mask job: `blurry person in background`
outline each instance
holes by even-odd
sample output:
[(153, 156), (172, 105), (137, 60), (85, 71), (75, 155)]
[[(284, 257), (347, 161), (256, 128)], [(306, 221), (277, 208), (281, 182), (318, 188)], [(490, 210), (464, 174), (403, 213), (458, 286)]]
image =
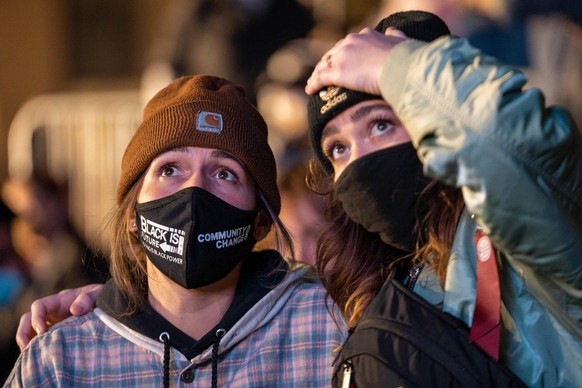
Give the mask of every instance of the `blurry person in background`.
[[(333, 351), (343, 340), (343, 328), (330, 315), (323, 288), (310, 267), (294, 261), (292, 244), (278, 216), (281, 205), (277, 184), (275, 159), (267, 141), (267, 127), (261, 115), (247, 99), (243, 88), (224, 79), (212, 76), (199, 75), (179, 78), (154, 96), (144, 109), (144, 119), (125, 150), (117, 193), (117, 208), (112, 220), (110, 269), (113, 279), (104, 286), (93, 312), (55, 324), (25, 347), (6, 383), (10, 386), (100, 384), (127, 386), (175, 386), (185, 384), (210, 387), (289, 386), (325, 386), (329, 384)], [(255, 250), (255, 243), (265, 238), (272, 228), (277, 229), (276, 240), (287, 260), (276, 250)]]
[(27, 282), (28, 275), (28, 271), (22, 260), (16, 252), (14, 248), (12, 237), (12, 223), (15, 218), (14, 214), (0, 198), (0, 307), (3, 308), (9, 305), (21, 291)]
[[(13, 250), (17, 261), (10, 260), (12, 270), (19, 268), (26, 274), (25, 282), (19, 277), (23, 272), (13, 273), (12, 282), (17, 282), (19, 288), (7, 304), (3, 306), (0, 316), (3, 329), (2, 342), (13, 346), (17, 343), (9, 338), (11, 332), (15, 334), (21, 315), (30, 309), (30, 305), (34, 300), (58, 292), (64, 288), (70, 288), (105, 281), (108, 271), (105, 262), (89, 247), (72, 226), (69, 216), (66, 186), (58, 184), (50, 178), (36, 175), (26, 181), (11, 179), (4, 182), (2, 188), (2, 198), (14, 214), (14, 218), (10, 224)], [(19, 353), (7, 353), (3, 365), (14, 363)], [(11, 284), (6, 280), (2, 284)], [(7, 377), (8, 369), (3, 377)]]
[(270, 130), (269, 143), (275, 155), (278, 171), (284, 171), (291, 166), (304, 161), (310, 157), (311, 153), (308, 136), (308, 122), (305, 108), (308, 98), (304, 90), (304, 86), (315, 65), (319, 59), (334, 44), (319, 39), (311, 38), (292, 40), (276, 51), (268, 59), (263, 70), (255, 81), (255, 87), (257, 99), (257, 107), (265, 119)]
[(15, 249), (26, 262), (37, 285), (37, 295), (46, 295), (64, 287), (79, 286), (105, 280), (108, 275), (104, 260), (93, 251), (73, 226), (69, 214), (67, 183), (59, 183), (47, 176), (34, 175), (24, 182), (14, 178), (5, 182), (2, 188), (2, 197), (17, 216), (13, 226)]
[(5, 380), (12, 367), (10, 364), (14, 362), (18, 356), (19, 352), (17, 344), (14, 338), (22, 310), (16, 308), (16, 302), (23, 291), (30, 282), (29, 271), (21, 257), (15, 251), (12, 239), (12, 224), (15, 217), (14, 213), (6, 206), (4, 202), (0, 199), (0, 324), (2, 328), (0, 332), (0, 352), (3, 356), (2, 366), (0, 368), (0, 381)]
[[(332, 45), (317, 39), (296, 39), (287, 43), (270, 56), (263, 71), (256, 80), (257, 107), (265, 119), (269, 128), (269, 143), (274, 153), (277, 165), (279, 185), (282, 205), (280, 217), (287, 228), (293, 240), (297, 260), (313, 265), (315, 261), (315, 240), (321, 224), (325, 219), (323, 201), (308, 188), (305, 178), (312, 152), (309, 143), (307, 113), (305, 109), (307, 97), (304, 91), (304, 85), (321, 55)], [(265, 244), (272, 239), (267, 238)]]
[(142, 77), (142, 90), (144, 103), (148, 101), (156, 92), (177, 77), (182, 75), (211, 73), (228, 79), (244, 87), (251, 102), (256, 105), (255, 82), (270, 55), (290, 40), (304, 37), (313, 26), (312, 16), (301, 0), (176, 0), (169, 3), (161, 16), (149, 53), (148, 62)]
[(297, 258), (300, 261), (305, 262), (311, 265), (315, 265), (317, 237), (322, 224), (326, 221), (325, 214), (325, 208), (323, 199), (311, 191), (308, 187), (306, 181), (306, 177), (308, 169), (308, 161), (303, 161), (289, 167), (281, 173), (280, 182), (281, 199), (282, 205), (280, 218), (288, 229), (293, 241)]

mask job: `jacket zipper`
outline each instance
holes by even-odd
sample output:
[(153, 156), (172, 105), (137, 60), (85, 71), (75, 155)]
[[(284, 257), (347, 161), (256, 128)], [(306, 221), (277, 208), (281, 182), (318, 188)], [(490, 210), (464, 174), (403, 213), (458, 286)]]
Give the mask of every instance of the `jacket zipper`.
[(352, 366), (351, 362), (347, 362), (343, 364), (343, 369), (344, 369), (343, 373), (342, 388), (349, 388), (350, 386), (352, 370)]

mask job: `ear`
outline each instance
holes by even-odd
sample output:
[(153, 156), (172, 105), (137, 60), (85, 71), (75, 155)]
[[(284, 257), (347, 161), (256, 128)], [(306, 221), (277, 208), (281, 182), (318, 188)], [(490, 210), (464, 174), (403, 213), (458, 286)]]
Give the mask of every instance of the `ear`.
[(134, 212), (130, 218), (129, 216), (128, 223), (128, 231), (132, 233), (137, 233), (138, 229), (137, 228), (136, 219), (136, 215)]
[(261, 209), (257, 215), (255, 219), (255, 226), (253, 234), (254, 239), (258, 242), (262, 240), (266, 237), (269, 232), (271, 228), (272, 222), (270, 218), (265, 210)]

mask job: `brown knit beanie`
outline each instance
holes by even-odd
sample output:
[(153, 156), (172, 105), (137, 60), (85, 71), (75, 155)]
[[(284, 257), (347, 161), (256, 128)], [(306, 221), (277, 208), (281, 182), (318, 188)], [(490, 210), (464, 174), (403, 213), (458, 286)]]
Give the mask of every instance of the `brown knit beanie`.
[[(382, 97), (335, 86), (328, 86), (310, 97), (307, 105), (311, 145), (317, 159), (321, 164), (327, 174), (333, 174), (333, 167), (324, 154), (320, 144), (323, 129), (328, 122), (343, 111), (363, 101), (382, 98)], [(423, 41), (429, 42), (445, 35), (450, 35), (450, 31), (444, 21), (434, 14), (425, 11), (414, 10), (398, 12), (390, 15), (383, 19), (376, 25), (375, 30), (383, 33), (390, 27), (396, 28), (404, 33), (407, 37)]]
[(159, 92), (149, 101), (144, 110), (143, 122), (138, 128), (126, 149), (122, 161), (122, 171), (117, 190), (117, 203), (120, 204), (132, 186), (156, 156), (173, 148), (183, 146), (190, 146), (219, 149), (228, 152), (240, 160), (247, 169), (265, 198), (276, 214), (280, 212), (280, 197), (276, 181), (276, 168), (274, 156), (267, 140), (268, 133), (266, 123), (253, 105), (246, 99), (244, 89), (240, 86), (218, 77), (206, 75), (197, 75), (177, 79)]

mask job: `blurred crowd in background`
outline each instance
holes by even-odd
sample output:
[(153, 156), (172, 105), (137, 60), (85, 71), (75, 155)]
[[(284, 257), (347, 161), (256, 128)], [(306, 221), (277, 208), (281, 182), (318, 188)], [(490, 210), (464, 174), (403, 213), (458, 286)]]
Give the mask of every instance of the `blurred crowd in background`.
[[(139, 71), (139, 81), (131, 95), (135, 102), (116, 107), (125, 111), (122, 130), (119, 123), (110, 131), (118, 144), (112, 145), (111, 138), (101, 134), (102, 127), (76, 128), (80, 115), (98, 116), (112, 112), (107, 108), (84, 111), (73, 109), (65, 131), (58, 126), (64, 121), (39, 119), (44, 112), (62, 106), (47, 92), (42, 110), (33, 104), (27, 108), (27, 119), (10, 126), (8, 136), (20, 141), (8, 141), (8, 173), (2, 184), (0, 208), (0, 295), (1, 353), (6, 356), (0, 380), (4, 380), (18, 353), (14, 337), (17, 321), (33, 300), (62, 289), (105, 280), (107, 276), (107, 249), (98, 240), (99, 233), (82, 222), (74, 222), (88, 209), (106, 208), (113, 205), (115, 180), (97, 185), (103, 190), (95, 197), (96, 189), (78, 188), (82, 179), (98, 182), (99, 171), (119, 169), (123, 143), (137, 126), (142, 106), (155, 92), (180, 75), (202, 73), (218, 75), (243, 85), (270, 127), (270, 141), (276, 156), (282, 200), (282, 216), (296, 244), (297, 259), (313, 264), (318, 225), (325, 222), (325, 212), (319, 198), (307, 189), (305, 176), (311, 152), (307, 138), (306, 97), (303, 88), (312, 68), (323, 53), (348, 32), (375, 25), (383, 16), (398, 10), (423, 9), (436, 13), (446, 21), (454, 34), (468, 38), (477, 47), (527, 72), (531, 85), (544, 90), (548, 103), (565, 105), (578, 123), (582, 123), (582, 2), (567, 0), (392, 0), (359, 1), (335, 0), (173, 0), (165, 2), (156, 22), (144, 65)], [(92, 141), (77, 139), (86, 131), (101, 139), (100, 148)], [(76, 94), (64, 104), (80, 103), (87, 96)], [(29, 168), (22, 170), (20, 163), (28, 163)], [(63, 153), (73, 156), (59, 160)]]

